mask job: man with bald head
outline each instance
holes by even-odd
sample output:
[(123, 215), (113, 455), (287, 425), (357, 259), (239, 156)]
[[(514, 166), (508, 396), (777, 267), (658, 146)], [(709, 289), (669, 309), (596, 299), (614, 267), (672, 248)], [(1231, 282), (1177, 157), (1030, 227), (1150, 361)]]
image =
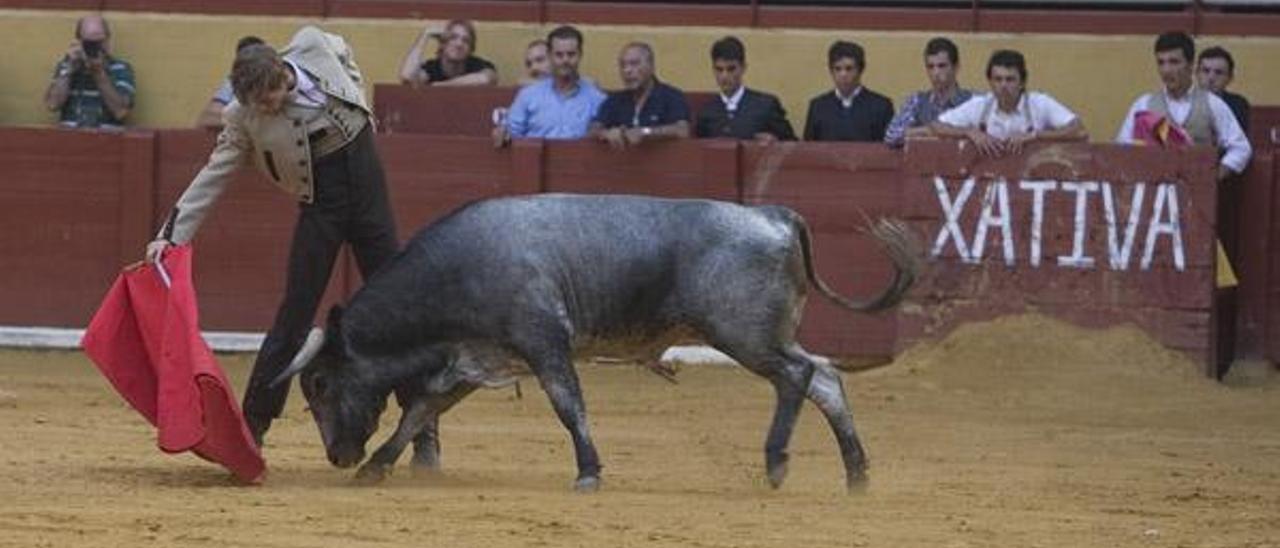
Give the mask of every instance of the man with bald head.
[(135, 87), (133, 71), (129, 63), (111, 55), (109, 26), (101, 15), (90, 15), (78, 20), (75, 29), (75, 38), (60, 61), (56, 65), (53, 78), (45, 93), (45, 105), (51, 111), (59, 111), (59, 122), (64, 126), (86, 128), (120, 128), (134, 106)]
[(590, 126), (590, 135), (616, 149), (636, 146), (648, 141), (686, 138), (690, 135), (689, 109), (682, 91), (660, 81), (655, 75), (655, 57), (651, 46), (642, 42), (632, 42), (623, 47), (618, 56), (618, 66), (623, 89), (609, 94)]

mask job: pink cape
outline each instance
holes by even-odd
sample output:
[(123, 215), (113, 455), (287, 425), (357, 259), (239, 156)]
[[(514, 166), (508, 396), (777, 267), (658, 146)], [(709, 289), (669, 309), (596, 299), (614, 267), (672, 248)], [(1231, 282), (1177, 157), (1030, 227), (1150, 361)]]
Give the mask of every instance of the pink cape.
[(1144, 111), (1135, 112), (1132, 138), (1136, 143), (1161, 146), (1168, 148), (1179, 148), (1192, 145), (1192, 140), (1183, 128), (1173, 123), (1165, 116), (1152, 111)]
[(94, 316), (81, 343), (85, 352), (122, 397), (157, 428), (158, 447), (169, 454), (190, 451), (205, 459), (223, 465), (243, 482), (258, 483), (265, 473), (265, 462), (250, 434), (230, 384), (199, 332), (195, 291), (191, 279), (192, 249), (186, 245), (169, 248), (162, 261), (163, 269), (148, 264), (121, 272)]

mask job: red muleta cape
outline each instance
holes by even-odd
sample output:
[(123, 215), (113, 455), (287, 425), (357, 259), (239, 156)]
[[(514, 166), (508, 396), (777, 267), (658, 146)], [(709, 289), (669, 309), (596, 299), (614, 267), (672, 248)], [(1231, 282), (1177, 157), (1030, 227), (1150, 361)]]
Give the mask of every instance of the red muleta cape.
[(81, 343), (85, 352), (123, 398), (157, 428), (157, 445), (168, 454), (190, 451), (207, 460), (221, 464), (243, 482), (259, 483), (265, 472), (265, 462), (252, 439), (233, 391), (207, 344), (200, 335), (195, 290), (191, 280), (192, 248), (188, 245), (169, 248), (161, 261), (163, 269), (148, 264), (125, 270), (117, 278), (91, 322)]

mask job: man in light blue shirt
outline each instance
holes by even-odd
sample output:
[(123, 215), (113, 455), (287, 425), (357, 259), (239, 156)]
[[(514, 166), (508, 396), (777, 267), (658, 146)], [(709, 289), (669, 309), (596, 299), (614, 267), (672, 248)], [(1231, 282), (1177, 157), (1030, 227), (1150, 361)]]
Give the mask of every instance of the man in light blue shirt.
[(589, 125), (606, 96), (593, 82), (580, 76), (578, 70), (582, 52), (583, 37), (573, 26), (560, 26), (548, 35), (552, 67), (552, 77), (540, 80), (521, 89), (508, 111), (506, 123), (494, 129), (495, 147), (506, 146), (512, 137), (528, 137), (554, 139), (579, 139), (587, 136)]

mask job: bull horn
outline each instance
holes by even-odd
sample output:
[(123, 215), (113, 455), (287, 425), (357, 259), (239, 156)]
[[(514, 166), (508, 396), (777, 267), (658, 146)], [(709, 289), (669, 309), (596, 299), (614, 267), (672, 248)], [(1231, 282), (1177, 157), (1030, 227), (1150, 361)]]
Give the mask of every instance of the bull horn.
[(319, 328), (313, 328), (308, 334), (301, 348), (286, 369), (282, 372), (271, 382), (270, 387), (274, 388), (305, 369), (319, 352), (324, 342), (324, 331)]

